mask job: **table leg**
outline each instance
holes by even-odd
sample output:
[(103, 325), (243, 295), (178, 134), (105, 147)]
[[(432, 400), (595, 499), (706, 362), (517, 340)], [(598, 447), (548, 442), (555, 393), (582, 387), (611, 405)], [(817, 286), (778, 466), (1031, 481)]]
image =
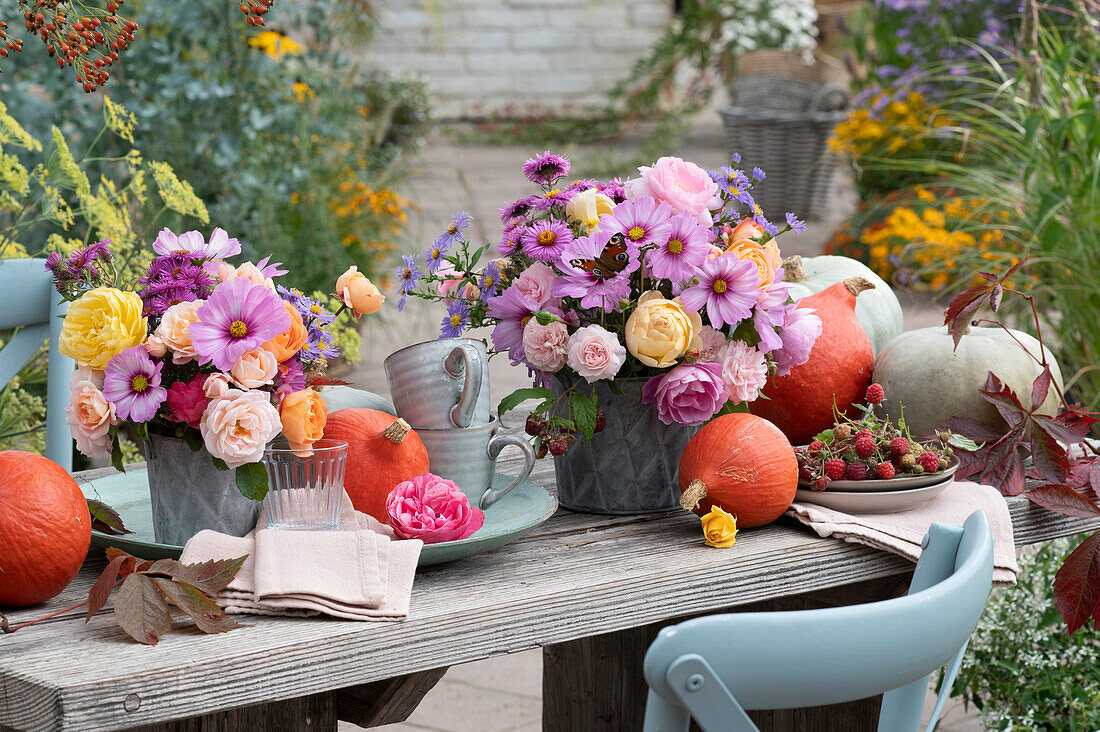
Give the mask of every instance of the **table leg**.
[(339, 719), (366, 728), (404, 722), (416, 708), (427, 693), (434, 687), (447, 671), (447, 666), (345, 689), (339, 691)]

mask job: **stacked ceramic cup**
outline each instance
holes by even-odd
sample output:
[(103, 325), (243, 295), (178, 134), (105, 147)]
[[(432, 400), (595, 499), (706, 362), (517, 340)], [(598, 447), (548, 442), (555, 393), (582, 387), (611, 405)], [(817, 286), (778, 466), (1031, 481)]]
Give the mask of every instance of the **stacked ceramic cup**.
[[(384, 368), (397, 414), (411, 425), (425, 445), (432, 473), (455, 482), (475, 506), (486, 509), (526, 479), (534, 467), (535, 455), (529, 442), (521, 436), (499, 434), (500, 422), (491, 411), (488, 362), (484, 343), (472, 339), (454, 338), (416, 344), (397, 351), (385, 359)], [(496, 476), (496, 459), (506, 446), (516, 446), (524, 452), (524, 467), (514, 480)]]

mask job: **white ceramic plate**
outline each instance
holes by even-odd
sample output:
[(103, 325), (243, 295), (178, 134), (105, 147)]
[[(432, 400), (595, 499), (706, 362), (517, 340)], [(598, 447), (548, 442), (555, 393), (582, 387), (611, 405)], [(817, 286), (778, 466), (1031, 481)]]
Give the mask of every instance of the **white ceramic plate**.
[(820, 491), (801, 489), (796, 490), (795, 501), (820, 505), (842, 512), (858, 514), (872, 514), (895, 513), (911, 509), (937, 496), (952, 481), (947, 480), (933, 485), (907, 490), (897, 490), (882, 492), (837, 492), (832, 490)]
[[(875, 492), (904, 491), (950, 481), (960, 465), (959, 457), (952, 456), (949, 461), (949, 467), (941, 472), (916, 475), (904, 475), (887, 480), (879, 479), (869, 479), (861, 481), (843, 480), (831, 481), (826, 492)], [(809, 489), (809, 483), (799, 480), (799, 487)]]

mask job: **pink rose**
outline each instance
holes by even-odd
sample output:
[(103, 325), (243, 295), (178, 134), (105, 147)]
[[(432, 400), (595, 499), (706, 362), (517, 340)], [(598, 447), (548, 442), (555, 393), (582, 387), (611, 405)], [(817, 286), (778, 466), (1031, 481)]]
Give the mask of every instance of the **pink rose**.
[(108, 401), (102, 392), (103, 374), (86, 366), (82, 366), (73, 373), (70, 380), (70, 403), (65, 407), (66, 420), (79, 451), (90, 458), (100, 458), (108, 453), (110, 446), (109, 428), (119, 422), (114, 405)]
[[(198, 320), (197, 310), (205, 302), (201, 300), (183, 302), (170, 306), (163, 315), (161, 322), (156, 331), (154, 337), (162, 341), (164, 345), (172, 354), (173, 364), (183, 364), (194, 360), (196, 356), (190, 331), (190, 325)], [(151, 355), (156, 355), (150, 351)]]
[(165, 356), (167, 353), (167, 345), (158, 337), (154, 335), (148, 337), (144, 344), (143, 344), (150, 356), (154, 358), (159, 358)]
[(176, 422), (184, 423), (193, 428), (199, 428), (202, 417), (209, 400), (204, 392), (203, 386), (205, 379), (204, 375), (198, 373), (189, 382), (174, 382), (168, 387), (165, 405), (166, 410), (165, 419)]
[(541, 309), (551, 303), (553, 283), (556, 275), (551, 267), (541, 262), (536, 262), (521, 273), (515, 280), (513, 286), (523, 295), (536, 304), (537, 308)]
[(230, 376), (234, 383), (245, 389), (253, 389), (273, 383), (274, 378), (279, 371), (279, 365), (274, 354), (263, 348), (256, 348), (242, 354), (233, 365), (230, 370)]
[(696, 363), (692, 364), (679, 364), (668, 371), (647, 381), (642, 391), (642, 402), (656, 404), (658, 417), (664, 424), (700, 425), (707, 421), (722, 408), (727, 400), (727, 391), (721, 377), (721, 366), (713, 363)]
[(699, 350), (698, 360), (704, 362), (715, 362), (719, 360), (718, 355), (726, 346), (728, 342), (725, 334), (708, 325), (704, 325), (701, 329), (698, 335), (698, 343), (692, 344)]
[(260, 461), (265, 445), (279, 434), (282, 426), (278, 410), (272, 405), (266, 392), (229, 389), (224, 395), (211, 400), (203, 413), (200, 428), (206, 447), (212, 455), (221, 459), (231, 468)]
[(443, 262), (434, 274), (444, 280), (438, 284), (438, 291), (441, 296), (449, 298), (457, 296), (466, 299), (476, 299), (480, 294), (477, 287), (469, 283), (464, 286), (461, 293), (456, 292), (463, 279), (449, 262)]
[(387, 522), (400, 539), (420, 539), (428, 544), (465, 539), (481, 528), (484, 522), (484, 514), (479, 508), (471, 506), (466, 496), (453, 481), (440, 478), (429, 472), (398, 484), (389, 494), (386, 502)]
[(565, 322), (557, 321), (544, 325), (539, 324), (536, 318), (531, 318), (524, 329), (522, 338), (526, 361), (534, 368), (543, 371), (553, 373), (561, 369), (566, 364), (569, 335)]
[[(276, 287), (274, 281), (263, 272), (271, 267), (261, 268), (251, 262), (246, 262), (235, 268), (230, 264), (225, 262), (207, 262), (206, 271), (222, 283), (235, 278), (247, 279), (254, 284), (263, 286), (275, 292)], [(265, 265), (266, 260), (260, 262)]]
[(767, 367), (764, 355), (756, 349), (741, 341), (731, 341), (720, 351), (717, 361), (722, 366), (721, 377), (726, 388), (729, 400), (735, 403), (754, 401), (767, 382)]
[(625, 361), (627, 351), (614, 334), (600, 326), (593, 324), (577, 330), (569, 339), (567, 353), (567, 364), (589, 383), (604, 379), (613, 379)]
[(231, 388), (231, 382), (229, 377), (226, 373), (217, 372), (208, 376), (204, 383), (204, 394), (209, 398), (214, 398), (222, 396)]
[(652, 167), (639, 167), (640, 177), (627, 182), (627, 196), (633, 200), (646, 196), (669, 203), (675, 213), (689, 213), (701, 223), (708, 226), (713, 223), (709, 208), (718, 191), (717, 185), (703, 169), (694, 164), (675, 157), (662, 157), (656, 161)]

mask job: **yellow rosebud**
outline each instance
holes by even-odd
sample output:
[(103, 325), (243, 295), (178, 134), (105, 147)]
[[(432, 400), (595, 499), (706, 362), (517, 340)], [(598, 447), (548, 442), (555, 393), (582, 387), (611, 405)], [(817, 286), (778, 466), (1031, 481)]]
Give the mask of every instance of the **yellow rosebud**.
[(596, 227), (603, 216), (611, 213), (615, 203), (605, 194), (598, 192), (594, 187), (577, 193), (566, 205), (566, 214), (568, 218), (578, 220), (585, 224), (589, 231)]
[(99, 287), (85, 293), (81, 298), (69, 304), (59, 339), (59, 350), (82, 365), (101, 371), (112, 357), (128, 348), (139, 345), (144, 341), (147, 331), (147, 322), (143, 314), (143, 302), (136, 293), (122, 291), (109, 287)]
[(718, 548), (728, 548), (733, 546), (738, 532), (736, 518), (717, 506), (712, 506), (711, 510), (700, 518), (706, 545)]
[(678, 299), (667, 300), (658, 291), (648, 291), (640, 297), (636, 308), (627, 321), (625, 329), (625, 340), (628, 351), (644, 364), (651, 367), (666, 368), (674, 365), (679, 357), (686, 352), (702, 328), (701, 316), (697, 313), (686, 313)]
[(355, 315), (372, 314), (378, 311), (386, 300), (382, 293), (364, 275), (358, 272), (356, 266), (352, 266), (338, 278), (336, 285), (337, 295), (345, 305), (352, 309)]

